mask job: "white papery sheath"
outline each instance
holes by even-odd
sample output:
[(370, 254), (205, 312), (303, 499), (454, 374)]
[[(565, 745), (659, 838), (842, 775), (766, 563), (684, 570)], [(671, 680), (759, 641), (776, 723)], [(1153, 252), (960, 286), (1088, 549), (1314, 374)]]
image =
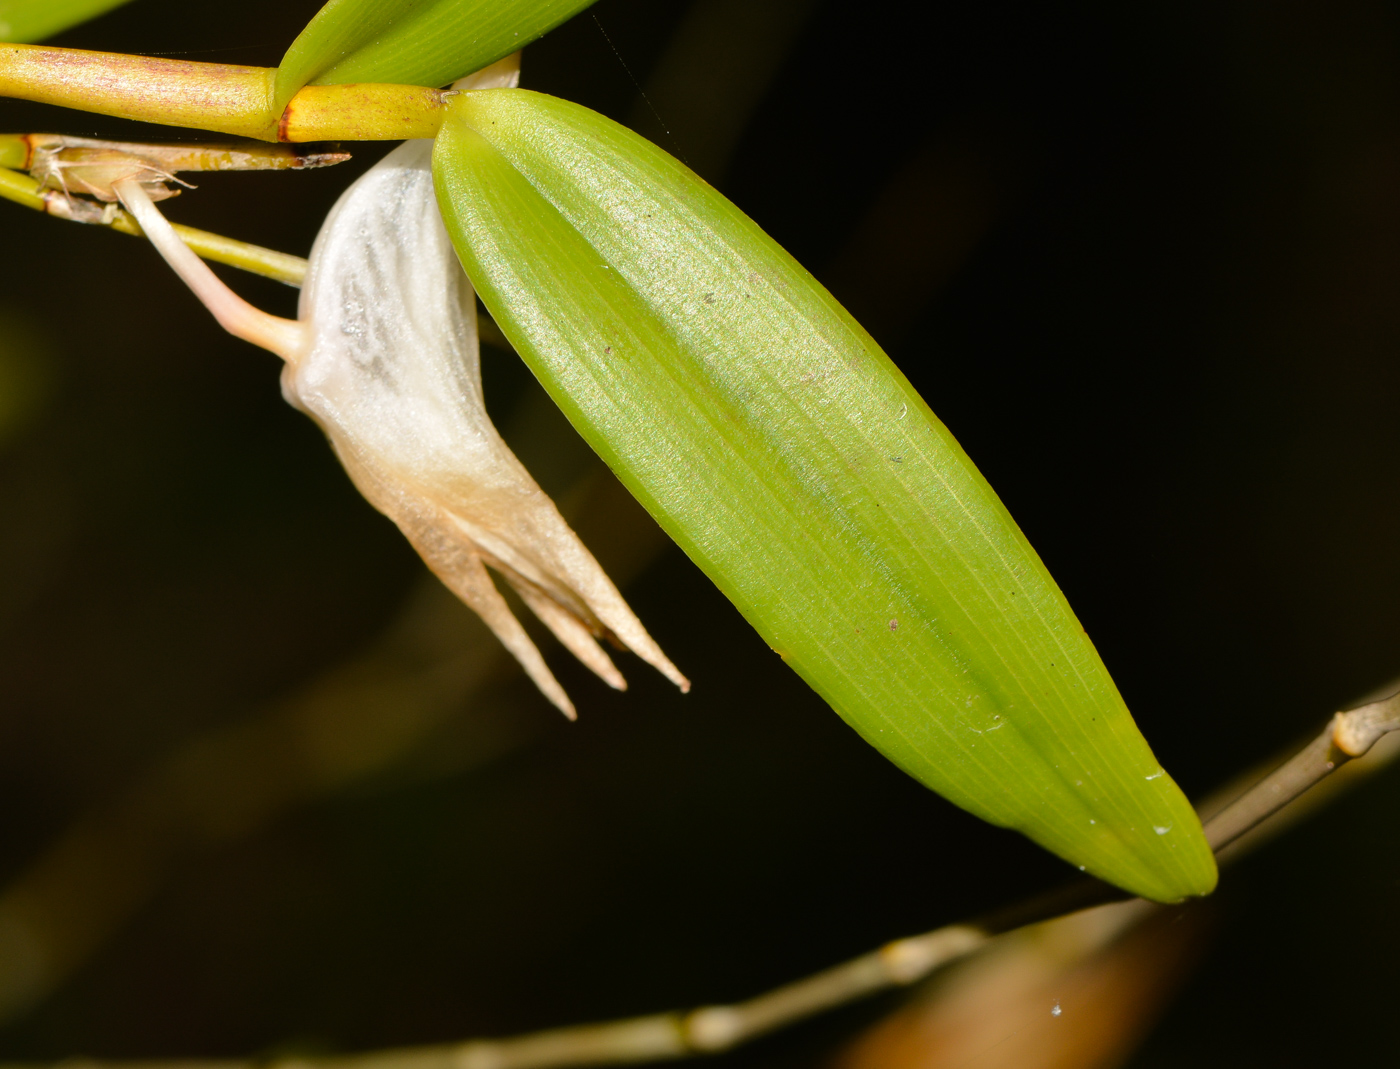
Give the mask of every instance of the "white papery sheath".
[(498, 571), (572, 652), (614, 687), (626, 685), (594, 636), (615, 638), (682, 686), (689, 685), (644, 629), (596, 561), (499, 436), (486, 413), (481, 389), (474, 293), (450, 242), (436, 205), (431, 172), (431, 141), (410, 141), (391, 153), (347, 190), (333, 209), (315, 243), (300, 302), (299, 321), (310, 328), (306, 343), (289, 359), (281, 378), (285, 398), (320, 423), (357, 487), (375, 507), (394, 520), (436, 574), (486, 621), (549, 698), (570, 716), (573, 707), (483, 567)]

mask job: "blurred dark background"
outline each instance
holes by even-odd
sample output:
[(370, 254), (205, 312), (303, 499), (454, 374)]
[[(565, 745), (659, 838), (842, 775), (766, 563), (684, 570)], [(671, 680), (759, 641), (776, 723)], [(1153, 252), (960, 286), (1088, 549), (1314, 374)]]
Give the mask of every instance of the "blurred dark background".
[[(484, 353), (485, 384), (498, 423), (546, 488), (558, 494), (655, 637), (696, 684), (686, 698), (631, 660), (631, 693), (614, 695), (554, 648), (547, 654), (582, 714), (566, 724), (433, 583), (396, 531), (355, 494), (315, 427), (280, 400), (276, 358), (225, 336), (143, 243), (0, 205), (0, 608), (0, 1060), (314, 1053), (438, 1042), (743, 997), (889, 940), (1022, 898), (1066, 878), (1067, 867), (1016, 836), (980, 825), (885, 764), (814, 697), (609, 480), (509, 354)], [(1362, 0), (1140, 4), (606, 0), (526, 51), (524, 85), (580, 101), (637, 128), (698, 168), (826, 282), (886, 347), (996, 487), (1069, 596), (1163, 763), (1193, 797), (1314, 730), (1331, 710), (1400, 674), (1400, 419), (1400, 6)], [(1381, 775), (1224, 876), (1213, 943), (1133, 1066), (1378, 1064), (1393, 1056), (1387, 1020), (1400, 980), (1400, 775)], [(275, 66), (316, 0), (199, 4), (138, 0), (53, 42), (78, 47)], [(209, 175), (167, 209), (172, 219), (304, 255), (335, 196), (385, 149), (366, 145), (342, 168), (308, 174)], [(884, 999), (719, 1058), (723, 1066), (813, 1066), (892, 1003)], [(0, 100), (0, 128), (139, 139), (193, 135)], [(294, 315), (295, 291), (228, 271), (233, 286), (268, 310)]]

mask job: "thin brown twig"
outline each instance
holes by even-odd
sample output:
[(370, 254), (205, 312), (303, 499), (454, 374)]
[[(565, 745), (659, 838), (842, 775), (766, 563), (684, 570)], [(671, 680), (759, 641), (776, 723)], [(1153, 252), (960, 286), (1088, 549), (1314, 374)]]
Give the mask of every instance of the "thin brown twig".
[[(743, 1002), (538, 1032), (515, 1037), (324, 1058), (279, 1060), (260, 1069), (560, 1069), (564, 1067), (668, 1061), (724, 1051), (825, 1011), (889, 989), (915, 984), (943, 967), (983, 948), (997, 936), (1125, 898), (1122, 892), (1097, 880), (1081, 880), (970, 923), (950, 925), (922, 935), (895, 941), (855, 959)], [(1316, 739), (1205, 822), (1205, 834), (1217, 853), (1294, 801), (1336, 769), (1369, 751), (1383, 735), (1400, 729), (1400, 694), (1335, 715)], [(67, 1069), (253, 1069), (250, 1061), (99, 1062), (72, 1058), (62, 1064)], [(0, 1069), (42, 1069), (38, 1066), (7, 1065)]]
[(1218, 853), (1346, 763), (1365, 754), (1384, 735), (1400, 728), (1400, 692), (1389, 697), (1346, 712), (1337, 712), (1321, 734), (1281, 766), (1205, 822), (1203, 829), (1213, 850)]

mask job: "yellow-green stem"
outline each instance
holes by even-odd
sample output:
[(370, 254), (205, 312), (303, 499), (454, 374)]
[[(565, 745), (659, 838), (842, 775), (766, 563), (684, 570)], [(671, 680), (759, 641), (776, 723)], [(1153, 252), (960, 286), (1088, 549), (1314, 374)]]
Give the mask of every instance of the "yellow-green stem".
[(434, 136), (440, 124), (445, 94), (428, 87), (369, 83), (307, 87), (294, 96), (283, 112), (274, 108), (272, 92), (276, 69), (175, 60), (6, 43), (0, 43), (0, 95), (159, 124), (207, 130), (266, 141), (389, 140)]
[[(179, 224), (172, 224), (174, 230), (195, 253), (205, 260), (220, 263), (297, 287), (301, 286), (307, 270), (307, 261), (303, 258)], [(123, 211), (113, 228), (135, 236), (144, 236), (129, 215)]]
[(0, 44), (0, 94), (157, 124), (197, 128), (264, 140), (276, 140), (278, 114), (273, 111), (271, 93), (275, 72), (269, 69), (14, 44)]
[(41, 191), (40, 184), (30, 176), (6, 169), (0, 169), (0, 196), (29, 208), (40, 211), (46, 211), (45, 199)]
[(435, 137), (442, 121), (445, 92), (425, 87), (378, 83), (351, 83), (331, 86), (307, 86), (294, 95), (281, 116), (278, 129), (278, 139), (285, 142), (394, 140)]

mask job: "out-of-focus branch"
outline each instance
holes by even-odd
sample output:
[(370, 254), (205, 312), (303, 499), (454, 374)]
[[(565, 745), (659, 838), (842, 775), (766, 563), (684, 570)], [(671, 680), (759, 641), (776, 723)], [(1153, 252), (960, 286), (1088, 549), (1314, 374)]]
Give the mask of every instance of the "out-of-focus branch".
[[(984, 946), (995, 934), (971, 925), (952, 925), (920, 936), (899, 940), (851, 961), (744, 1002), (539, 1032), (512, 1038), (394, 1050), (354, 1056), (290, 1060), (263, 1065), (260, 1069), (532, 1069), (672, 1060), (727, 1050), (794, 1022), (885, 989), (915, 983), (942, 966)], [(70, 1069), (235, 1069), (251, 1069), (251, 1063), (232, 1061), (94, 1062), (70, 1060), (64, 1063)]]
[[(515, 1037), (324, 1058), (300, 1058), (258, 1065), (258, 1069), (561, 1069), (565, 1067), (674, 1060), (725, 1051), (823, 1012), (887, 990), (918, 983), (946, 965), (972, 955), (1001, 935), (1085, 914), (1085, 910), (1117, 901), (1102, 923), (1095, 922), (1095, 948), (1145, 918), (1168, 908), (1137, 900), (1122, 901), (1122, 892), (1098, 881), (1083, 880), (972, 922), (955, 924), (892, 943), (847, 962), (742, 1002), (544, 1031)], [(1399, 694), (1335, 715), (1324, 732), (1274, 772), (1263, 777), (1207, 820), (1204, 828), (1218, 852), (1291, 804), (1336, 769), (1368, 752), (1385, 734), (1400, 730)], [(69, 1059), (64, 1066), (85, 1069), (254, 1069), (248, 1061), (95, 1062)], [(0, 1069), (50, 1069), (35, 1065), (9, 1064)], [(1224, 860), (1242, 856), (1237, 847)]]
[[(531, 742), (549, 718), (531, 717), (505, 699), (519, 668), (479, 621), (435, 579), (427, 576), (396, 621), (370, 647), (308, 682), (298, 691), (194, 739), (168, 753), (128, 788), (83, 815), (26, 869), (0, 890), (0, 1024), (15, 1019), (57, 988), (145, 903), (181, 859), (243, 839), (300, 805), (397, 770), (418, 758), (429, 767), (409, 774), (438, 775), (478, 767)], [(551, 474), (563, 512), (584, 534), (620, 584), (625, 584), (670, 544), (618, 482), (599, 476), (593, 462), (557, 465)], [(554, 410), (542, 394), (532, 395), (507, 424), (506, 432), (530, 430), (529, 448), (551, 452), (568, 429), (563, 420), (539, 421), (536, 409)], [(456, 723), (455, 740), (445, 744), (441, 734)]]
[(948, 970), (870, 1028), (828, 1064), (830, 1069), (927, 1069), (935, 1066), (962, 1069), (1119, 1069), (1160, 1014), (1175, 988), (1185, 979), (1211, 933), (1215, 911), (1207, 905), (1179, 910), (1138, 899), (1098, 907), (1023, 929), (998, 939), (982, 952)]

